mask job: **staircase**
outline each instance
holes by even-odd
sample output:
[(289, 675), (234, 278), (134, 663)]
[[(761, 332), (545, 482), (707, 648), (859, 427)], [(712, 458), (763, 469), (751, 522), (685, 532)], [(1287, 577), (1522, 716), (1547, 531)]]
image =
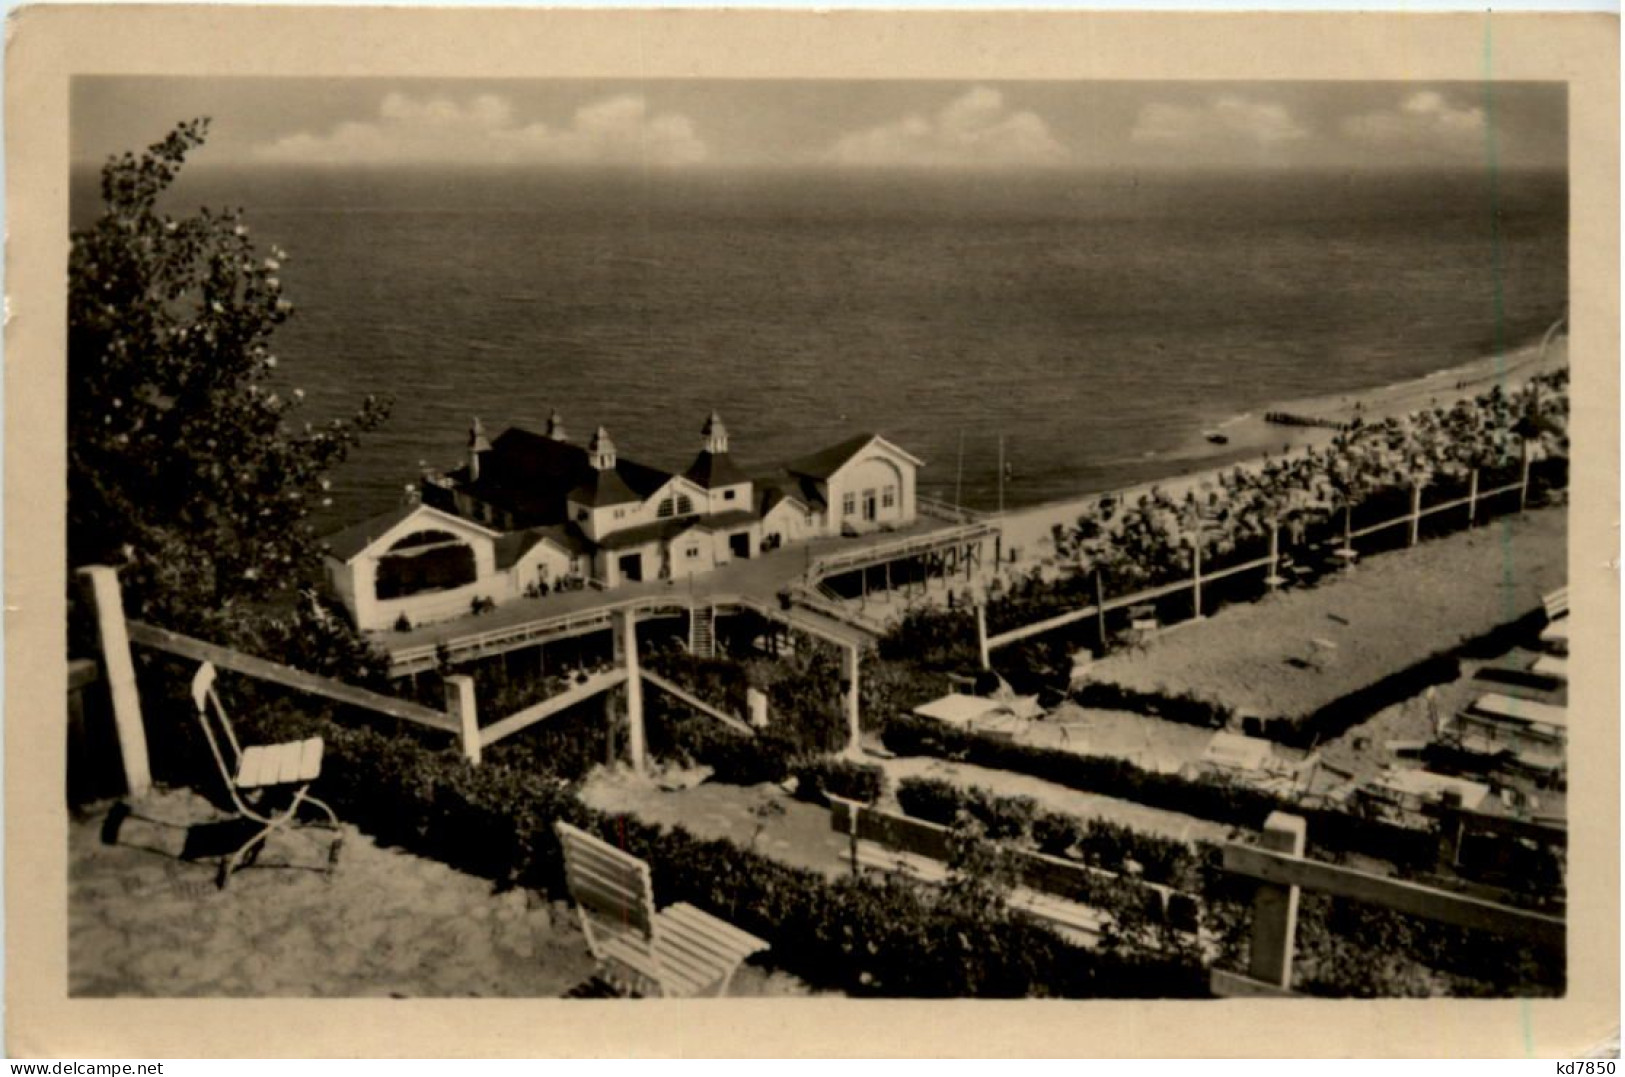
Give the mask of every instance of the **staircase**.
[(688, 647), (691, 656), (710, 658), (715, 656), (715, 606), (696, 607), (690, 609), (690, 629)]

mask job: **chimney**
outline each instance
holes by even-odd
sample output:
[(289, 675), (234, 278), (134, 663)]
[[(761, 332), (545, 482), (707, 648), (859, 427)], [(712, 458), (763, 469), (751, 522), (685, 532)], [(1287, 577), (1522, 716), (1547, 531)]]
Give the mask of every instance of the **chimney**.
[(490, 451), (491, 445), (485, 436), (481, 420), (476, 416), (471, 423), (468, 445), (468, 465), (469, 481), (478, 482), (480, 475), (480, 454)]

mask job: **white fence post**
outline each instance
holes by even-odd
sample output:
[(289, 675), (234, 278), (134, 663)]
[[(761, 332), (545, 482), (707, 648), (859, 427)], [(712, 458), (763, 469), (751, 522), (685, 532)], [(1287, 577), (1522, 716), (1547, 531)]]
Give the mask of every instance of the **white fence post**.
[(980, 668), (984, 670), (990, 669), (990, 654), (987, 631), (985, 601), (979, 599), (976, 604), (975, 609)]
[(1421, 483), (1413, 483), (1411, 494), (1411, 503), (1408, 541), (1408, 545), (1414, 547), (1419, 542), (1419, 527), (1421, 516), (1421, 503), (1422, 487)]
[(1198, 535), (1192, 542), (1193, 556), (1193, 601), (1194, 617), (1197, 621), (1202, 619), (1202, 585), (1200, 537)]
[(859, 699), (859, 672), (860, 660), (858, 644), (849, 644), (843, 650), (842, 674), (845, 688), (845, 707), (848, 726), (848, 752), (855, 754), (861, 750), (860, 706)]
[(1528, 441), (1524, 439), (1521, 443), (1521, 469), (1519, 511), (1523, 512), (1526, 508), (1531, 472), (1531, 456)]
[(631, 610), (620, 610), (615, 615), (615, 629), (626, 674), (626, 692), (629, 740), (628, 748), (632, 767), (636, 773), (643, 774), (646, 769), (646, 745), (642, 699), (642, 685), (636, 633), (636, 616)]
[(1269, 562), (1268, 573), (1265, 582), (1272, 593), (1276, 591), (1282, 582), (1279, 572), (1279, 522), (1272, 519), (1270, 529)]
[(1476, 523), (1476, 504), (1478, 496), (1479, 482), (1479, 470), (1475, 467), (1470, 474), (1470, 479), (1468, 499), (1468, 527), (1472, 528)]
[[(1299, 887), (1260, 882), (1255, 894), (1249, 973), (1253, 979), (1290, 991), (1299, 895)], [(1306, 822), (1303, 817), (1273, 811), (1266, 822), (1259, 844), (1262, 849), (1301, 858), (1306, 851)]]
[(135, 674), (116, 569), (98, 565), (81, 568), (79, 574), (86, 584), (86, 592), (93, 607), (104, 673), (107, 680), (127, 789), (132, 798), (145, 795), (151, 788), (149, 757)]
[(467, 675), (455, 674), (444, 677), (446, 708), (449, 714), (459, 722), (461, 744), (464, 755), (472, 764), (479, 764), (481, 756), (481, 739), (478, 720), (474, 679)]

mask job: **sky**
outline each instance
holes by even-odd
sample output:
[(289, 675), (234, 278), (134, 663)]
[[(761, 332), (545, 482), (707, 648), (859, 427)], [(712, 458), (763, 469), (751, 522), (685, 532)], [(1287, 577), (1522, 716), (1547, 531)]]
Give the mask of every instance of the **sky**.
[(1566, 88), (1562, 83), (1258, 82), (1084, 82), (463, 80), (82, 77), (72, 86), (71, 141), (75, 163), (99, 163), (109, 155), (156, 141), (178, 120), (206, 114), (213, 119), (209, 141), (196, 162), (238, 166), (633, 166), (661, 169), (750, 168), (1082, 169), (1184, 167), (1318, 168), (1562, 167), (1567, 159)]

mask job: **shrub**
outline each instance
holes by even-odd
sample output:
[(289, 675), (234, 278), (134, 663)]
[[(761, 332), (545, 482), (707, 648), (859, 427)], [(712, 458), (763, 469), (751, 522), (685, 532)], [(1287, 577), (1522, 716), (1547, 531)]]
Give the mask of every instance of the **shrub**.
[(772, 942), (766, 959), (817, 987), (873, 997), (1205, 997), (1205, 971), (1193, 959), (1138, 953), (1096, 953), (1070, 944), (1043, 928), (1009, 916), (979, 917), (928, 889), (893, 881), (827, 877), (787, 865), (724, 841), (709, 841), (585, 807), (565, 781), (495, 765), (470, 766), (454, 751), (276, 705), (240, 707), (243, 732), (259, 740), (319, 735), (326, 741), (327, 762), (317, 790), (346, 820), (379, 839), (507, 885), (533, 886), (564, 897), (562, 857), (551, 826), (559, 819), (581, 826), (649, 861), (661, 905), (686, 900)]
[(410, 632), (413, 627), (411, 622), (406, 613), (402, 612), (395, 621), (393, 627), (396, 632)]
[(1204, 699), (1190, 693), (1172, 693), (1165, 691), (1142, 691), (1111, 682), (1090, 681), (1072, 694), (1074, 701), (1085, 707), (1128, 711), (1156, 716), (1171, 721), (1204, 728), (1223, 729), (1234, 716), (1230, 708), (1218, 702)]
[(877, 765), (856, 763), (838, 758), (824, 758), (805, 761), (795, 766), (792, 772), (797, 781), (796, 798), (812, 803), (824, 803), (823, 794), (829, 794), (864, 803), (875, 803), (884, 792), (884, 770)]
[(1251, 830), (1260, 830), (1271, 811), (1284, 810), (1308, 817), (1314, 846), (1342, 852), (1358, 852), (1406, 867), (1430, 866), (1436, 858), (1437, 846), (1432, 834), (1350, 816), (1340, 812), (1313, 810), (1258, 789), (1208, 776), (1195, 779), (1145, 770), (1126, 760), (1009, 743), (955, 730), (926, 718), (898, 717), (888, 723), (883, 738), (887, 748), (902, 755), (930, 755), (1027, 774), (1071, 788), (1108, 795)]

